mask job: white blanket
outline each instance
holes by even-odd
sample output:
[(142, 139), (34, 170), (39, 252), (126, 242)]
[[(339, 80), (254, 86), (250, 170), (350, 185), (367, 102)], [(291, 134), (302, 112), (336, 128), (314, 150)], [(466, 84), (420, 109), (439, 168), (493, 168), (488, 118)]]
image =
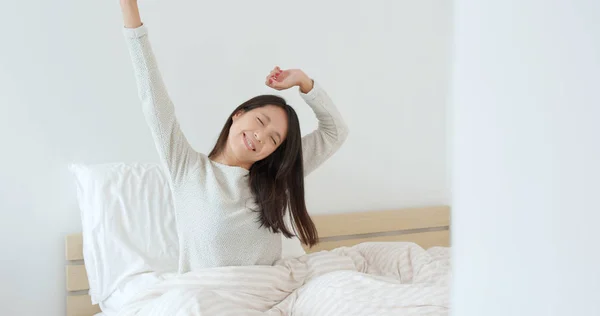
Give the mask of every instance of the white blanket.
[(175, 316), (216, 315), (293, 315), (297, 316), (340, 315), (448, 315), (449, 302), (450, 264), (449, 249), (438, 247), (425, 250), (413, 243), (389, 242), (376, 243), (367, 243), (304, 255), (298, 258), (280, 260), (272, 266), (252, 266), (211, 268), (174, 276), (142, 292), (128, 303), (120, 312), (121, 316), (144, 315), (171, 315)]

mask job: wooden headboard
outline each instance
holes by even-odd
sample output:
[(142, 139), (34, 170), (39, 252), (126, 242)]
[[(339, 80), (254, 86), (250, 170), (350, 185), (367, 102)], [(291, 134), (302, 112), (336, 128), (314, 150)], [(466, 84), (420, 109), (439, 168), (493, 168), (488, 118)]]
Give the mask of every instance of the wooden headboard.
[[(446, 206), (434, 206), (430, 207), (411, 208), (395, 210), (332, 214), (311, 216), (317, 228), (321, 242), (312, 248), (305, 248), (307, 253), (325, 250), (330, 250), (338, 247), (349, 246), (364, 242), (387, 241), (402, 241), (415, 242), (425, 249), (435, 246), (450, 246), (450, 208)], [(66, 236), (66, 264), (67, 316), (91, 316), (101, 311), (97, 305), (93, 305), (87, 292), (89, 285), (83, 260), (82, 237), (81, 233)]]

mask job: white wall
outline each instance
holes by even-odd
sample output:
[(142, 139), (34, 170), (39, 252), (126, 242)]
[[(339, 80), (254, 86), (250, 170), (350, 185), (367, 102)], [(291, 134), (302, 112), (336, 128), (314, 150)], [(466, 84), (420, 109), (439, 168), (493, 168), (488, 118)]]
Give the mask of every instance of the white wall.
[[(442, 1), (349, 1), (342, 6), (337, 2), (237, 1), (234, 6), (231, 2), (212, 1), (209, 6), (203, 1), (141, 1), (143, 19), (150, 29), (152, 42), (184, 131), (197, 151), (208, 152), (230, 110), (251, 96), (269, 91), (263, 85), (263, 79), (274, 65), (303, 68), (323, 85), (338, 104), (349, 124), (351, 133), (346, 145), (325, 165), (307, 179), (308, 206), (313, 213), (371, 210), (443, 203), (447, 201), (446, 178), (445, 104), (449, 63), (450, 4)], [(0, 160), (0, 281), (0, 314), (13, 315), (63, 314), (64, 309), (63, 235), (81, 230), (73, 185), (67, 167), (70, 162), (157, 161), (155, 150), (141, 113), (128, 55), (120, 32), (121, 20), (118, 1), (34, 1), (3, 1), (0, 5), (0, 28), (2, 32), (0, 55), (0, 142), (2, 149)], [(304, 134), (317, 126), (313, 116), (294, 91), (282, 94), (299, 110)]]
[(600, 212), (597, 196), (600, 191), (600, 125), (597, 121), (600, 117), (600, 2), (594, 0), (562, 1), (499, 1), (491, 2), (456, 0), (455, 5), (455, 43), (451, 115), (453, 130), (452, 159), (453, 242), (455, 277), (453, 291), (453, 314), (462, 316), (481, 315), (600, 315), (600, 256), (598, 252)]

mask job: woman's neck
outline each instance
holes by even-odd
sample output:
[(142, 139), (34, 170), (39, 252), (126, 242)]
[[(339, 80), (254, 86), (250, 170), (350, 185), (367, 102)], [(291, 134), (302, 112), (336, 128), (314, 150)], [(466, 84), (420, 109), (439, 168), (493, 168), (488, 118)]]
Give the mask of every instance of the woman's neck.
[(227, 148), (224, 148), (222, 152), (219, 154), (213, 157), (209, 157), (212, 161), (229, 166), (235, 167), (239, 167), (244, 169), (249, 170), (252, 164), (244, 163), (235, 158), (230, 152)]

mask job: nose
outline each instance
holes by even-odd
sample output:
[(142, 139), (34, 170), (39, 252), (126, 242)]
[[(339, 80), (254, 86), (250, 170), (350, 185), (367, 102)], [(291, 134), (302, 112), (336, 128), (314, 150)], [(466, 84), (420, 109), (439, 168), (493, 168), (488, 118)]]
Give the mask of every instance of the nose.
[(257, 141), (261, 143), (262, 143), (262, 141), (259, 136), (257, 132), (254, 132), (254, 136)]

